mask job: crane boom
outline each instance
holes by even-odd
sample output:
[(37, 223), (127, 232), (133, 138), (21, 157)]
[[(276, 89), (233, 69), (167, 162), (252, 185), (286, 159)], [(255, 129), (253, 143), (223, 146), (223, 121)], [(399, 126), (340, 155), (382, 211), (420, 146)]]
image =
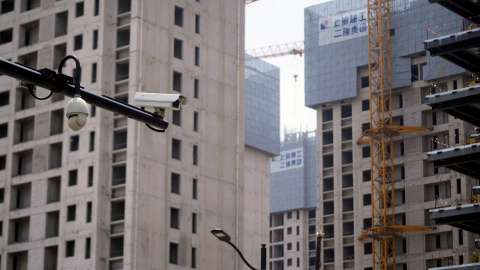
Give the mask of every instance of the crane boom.
[(298, 42), (284, 43), (286, 44), (275, 45), (259, 48), (246, 50), (245, 53), (257, 58), (266, 58), (282, 56), (287, 55), (297, 55), (302, 56), (304, 52), (304, 41), (296, 41)]

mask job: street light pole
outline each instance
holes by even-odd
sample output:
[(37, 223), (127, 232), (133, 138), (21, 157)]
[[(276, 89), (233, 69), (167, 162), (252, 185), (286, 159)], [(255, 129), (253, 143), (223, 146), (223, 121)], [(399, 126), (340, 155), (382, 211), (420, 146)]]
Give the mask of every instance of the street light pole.
[[(164, 131), (168, 126), (168, 122), (158, 115), (149, 112), (107, 96), (103, 95), (98, 95), (94, 93), (90, 92), (79, 86), (79, 81), (71, 79), (72, 77), (47, 69), (38, 70), (28, 67), (0, 58), (0, 73), (35, 86), (38, 86), (66, 96), (73, 97), (78, 93), (87, 102), (98, 107), (114, 112), (158, 128)], [(74, 86), (78, 83), (78, 87)]]
[(261, 244), (261, 268), (262, 270), (266, 270), (267, 269), (266, 266), (266, 244)]
[(228, 234), (221, 229), (217, 228), (214, 229), (210, 232), (220, 240), (220, 241), (225, 242), (234, 248), (237, 253), (238, 253), (242, 260), (250, 269), (255, 270), (266, 270), (266, 244), (261, 244), (261, 268), (257, 269), (252, 266), (248, 263), (239, 249), (231, 242), (230, 243), (231, 238)]
[(315, 270), (320, 270), (321, 264), (321, 241), (324, 235), (325, 234), (321, 232), (323, 231), (317, 230), (316, 235), (317, 240), (316, 243), (316, 261)]

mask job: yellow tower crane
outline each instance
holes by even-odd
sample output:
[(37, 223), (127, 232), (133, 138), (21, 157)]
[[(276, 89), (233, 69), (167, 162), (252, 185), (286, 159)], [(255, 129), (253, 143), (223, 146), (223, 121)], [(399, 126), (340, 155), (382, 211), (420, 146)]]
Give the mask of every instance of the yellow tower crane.
[[(400, 133), (424, 131), (433, 128), (406, 126), (392, 126), (391, 74), (390, 41), (390, 17), (389, 0), (367, 0), (368, 18), (369, 89), (370, 105), (370, 129), (366, 130), (357, 141), (358, 145), (370, 141), (372, 212), (372, 227), (365, 230), (357, 239), (362, 240), (366, 237), (372, 238), (372, 270), (395, 270), (395, 259), (396, 255), (395, 240), (399, 232), (417, 231), (437, 228), (433, 226), (422, 226), (396, 225), (394, 218), (394, 197), (393, 152), (393, 136)], [(304, 52), (304, 42), (302, 41), (249, 50), (245, 52), (257, 58), (277, 57), (290, 54), (302, 56)], [(246, 5), (260, 0), (245, 0)]]
[(396, 225), (394, 218), (394, 197), (393, 152), (393, 136), (399, 133), (422, 131), (426, 129), (425, 127), (392, 126), (391, 72), (390, 45), (390, 23), (389, 0), (368, 0), (367, 6), (369, 23), (368, 28), (369, 79), (370, 113), (370, 129), (364, 132), (357, 141), (357, 145), (370, 140), (371, 163), (372, 223), (372, 227), (366, 230), (359, 236), (359, 241), (368, 236), (372, 238), (372, 270), (378, 270), (395, 269), (395, 240), (398, 233), (404, 231), (411, 231), (426, 230), (432, 228), (427, 226)]

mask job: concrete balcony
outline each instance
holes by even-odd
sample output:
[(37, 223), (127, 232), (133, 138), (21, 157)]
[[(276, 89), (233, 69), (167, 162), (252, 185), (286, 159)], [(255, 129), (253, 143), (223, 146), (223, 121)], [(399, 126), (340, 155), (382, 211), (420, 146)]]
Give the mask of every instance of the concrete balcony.
[[(430, 210), (430, 219), (434, 220), (437, 225), (443, 225), (447, 224), (476, 234), (480, 234), (480, 203), (471, 203), (473, 204), (468, 204), (434, 209)], [(433, 269), (445, 269), (443, 268), (430, 268)], [(461, 268), (464, 269), (471, 269), (469, 268)]]
[(466, 175), (479, 179), (480, 177), (480, 170), (477, 169), (480, 167), (480, 143), (476, 143), (457, 147), (444, 149), (436, 151), (428, 152), (428, 162), (434, 162), (434, 167), (441, 167), (443, 166)]
[(462, 88), (430, 95), (426, 96), (426, 104), (432, 107), (432, 110), (438, 110), (446, 112), (451, 115), (456, 117), (476, 126), (480, 126), (480, 84), (473, 84), (469, 86)]
[(480, 263), (475, 263), (473, 264), (467, 264), (461, 265), (447, 266), (443, 267), (429, 268), (429, 270), (448, 270), (475, 270), (480, 268)]
[(439, 56), (465, 69), (477, 74), (480, 74), (480, 54), (478, 53), (480, 49), (480, 28), (474, 28), (452, 34), (425, 40), (424, 42), (425, 50), (429, 51), (431, 56)]
[(475, 23), (480, 24), (480, 16), (478, 16), (480, 13), (480, 3), (476, 0), (429, 0), (430, 3), (436, 3), (453, 12), (465, 18), (470, 18), (471, 21)]

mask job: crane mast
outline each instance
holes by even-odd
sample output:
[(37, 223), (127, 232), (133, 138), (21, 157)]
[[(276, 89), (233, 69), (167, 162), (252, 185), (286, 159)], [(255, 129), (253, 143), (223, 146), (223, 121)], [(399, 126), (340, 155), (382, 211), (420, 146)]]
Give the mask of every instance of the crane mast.
[[(365, 229), (357, 239), (362, 240), (366, 237), (372, 238), (372, 270), (395, 270), (396, 257), (395, 240), (399, 233), (406, 232), (436, 229), (436, 226), (424, 226), (396, 225), (394, 218), (394, 181), (393, 158), (393, 136), (401, 133), (418, 132), (432, 129), (431, 127), (409, 126), (392, 126), (392, 111), (390, 25), (390, 17), (389, 0), (367, 0), (368, 18), (368, 40), (369, 72), (370, 128), (364, 132), (357, 140), (358, 145), (370, 141), (372, 214), (371, 223), (373, 227)], [(277, 57), (290, 54), (302, 56), (304, 52), (304, 42), (302, 41), (249, 50), (247, 53), (257, 58)], [(319, 246), (317, 246), (317, 259), (316, 268), (320, 268), (320, 263)], [(245, 0), (246, 5), (260, 0)]]
[(390, 40), (390, 25), (389, 0), (367, 0), (368, 18), (368, 39), (369, 73), (370, 123), (370, 129), (366, 130), (357, 141), (357, 145), (366, 142), (370, 142), (371, 174), (372, 217), (371, 219), (372, 227), (365, 230), (357, 239), (362, 240), (366, 237), (372, 238), (372, 270), (395, 270), (396, 257), (395, 240), (399, 233), (405, 232), (436, 229), (436, 226), (424, 226), (396, 225), (394, 218), (394, 182), (393, 159), (393, 136), (401, 133), (416, 132), (429, 130), (433, 128), (409, 126), (392, 126), (392, 106)]
[(393, 166), (393, 131), (389, 128), (392, 124), (391, 75), (390, 42), (390, 17), (388, 0), (368, 0), (367, 8), (369, 21), (368, 32), (369, 74), (370, 118), (371, 139), (370, 143), (371, 155), (371, 183), (372, 205), (372, 268), (385, 270), (390, 269), (395, 269), (395, 230), (390, 227), (395, 225), (394, 216), (394, 189)]

